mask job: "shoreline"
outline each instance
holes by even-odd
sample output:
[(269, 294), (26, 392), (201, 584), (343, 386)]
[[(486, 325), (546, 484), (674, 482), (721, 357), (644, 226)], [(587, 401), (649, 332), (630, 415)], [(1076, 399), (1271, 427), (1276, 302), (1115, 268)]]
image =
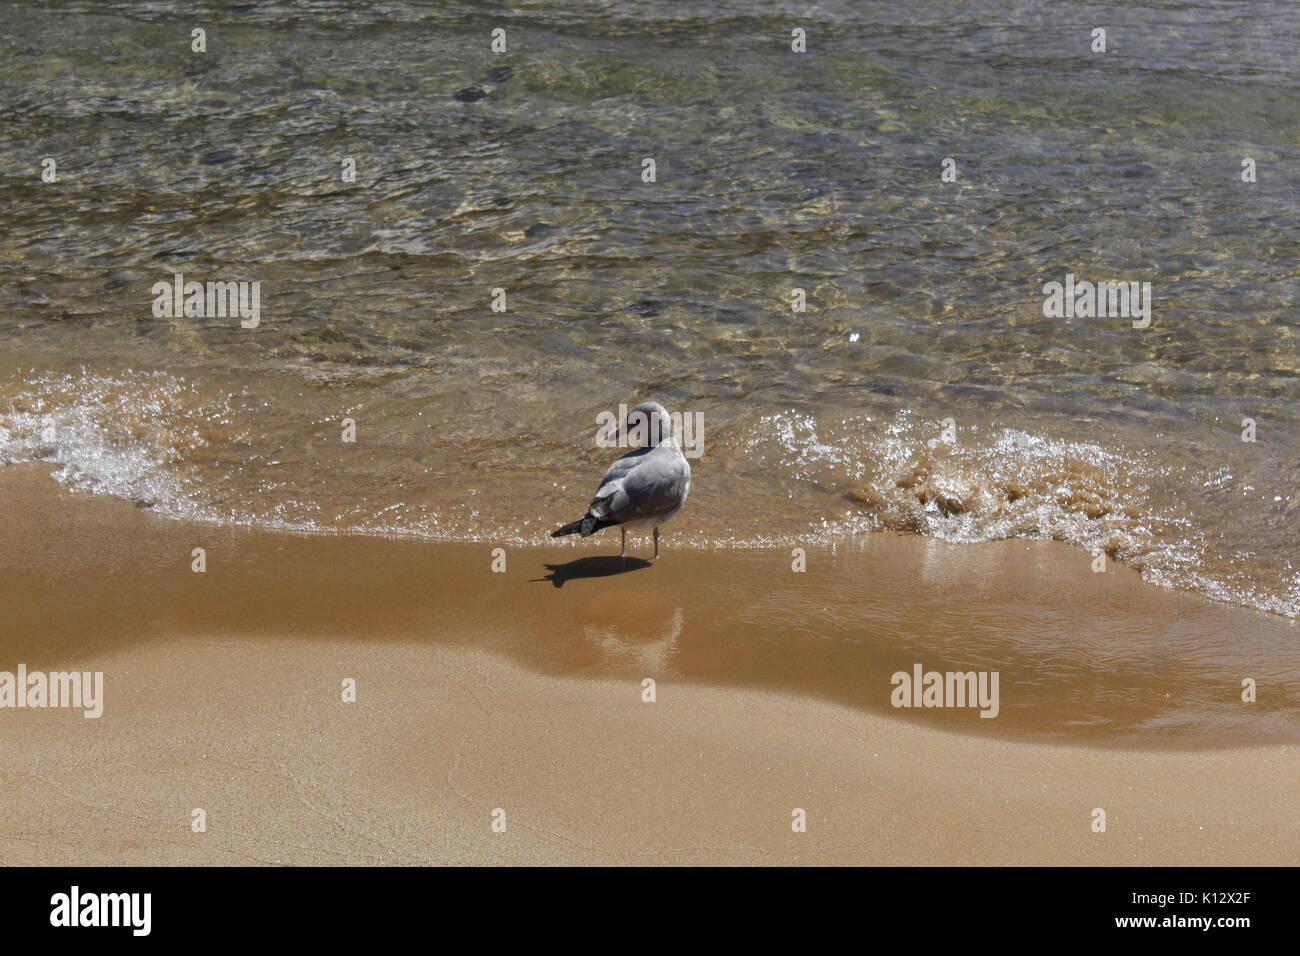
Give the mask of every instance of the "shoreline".
[[(67, 652), (220, 631), (241, 636), (307, 638), (343, 631), (370, 642), (405, 642), (491, 650), (525, 669), (555, 676), (641, 678), (647, 666), (696, 685), (765, 691), (832, 702), (887, 717), (974, 736), (1120, 749), (1211, 749), (1300, 741), (1300, 626), (1290, 620), (1151, 585), (1117, 561), (1093, 574), (1090, 555), (1061, 542), (1013, 540), (967, 545), (896, 533), (874, 533), (833, 548), (808, 548), (799, 562), (782, 548), (708, 552), (676, 548), (668, 532), (661, 561), (648, 561), (648, 539), (630, 537), (626, 565), (617, 558), (618, 537), (606, 534), (544, 547), (438, 542), (370, 535), (317, 535), (179, 521), (53, 482), (44, 464), (0, 468), (1, 515), (0, 552), (12, 554), (8, 582), (42, 599), (10, 601), (15, 629), (0, 652), (0, 669), (54, 670)], [(914, 673), (999, 673), (1002, 700), (996, 720), (981, 719), (973, 709), (895, 707), (893, 675)], [(32, 541), (49, 541), (62, 575), (51, 581), (23, 564), (22, 553)], [(69, 532), (118, 550), (111, 563), (56, 536)], [(1243, 677), (1256, 681), (1258, 700), (1249, 705), (1240, 700)], [(190, 571), (195, 547), (204, 548), (206, 572)]]
[[(1261, 684), (1260, 711), (1223, 731), (1273, 731), (1272, 739), (1207, 749), (1192, 712), (1124, 693), (1133, 675), (1097, 685), (1114, 662), (1164, 667), (1137, 684), (1190, 691), (1244, 666), (1262, 668), (1294, 632), (1281, 622), (1271, 631), (1252, 614), (1145, 585), (1134, 572), (1089, 575), (1086, 556), (1025, 541), (978, 549), (883, 535), (836, 554), (808, 551), (808, 571), (795, 578), (787, 555), (674, 553), (611, 575), (609, 545), (506, 550), (507, 571), (492, 573), (490, 548), (185, 525), (114, 500), (66, 491), (39, 465), (0, 468), (0, 597), (11, 611), (0, 668), (104, 671), (104, 712), (0, 709), (4, 803), (0, 816), (0, 854), (8, 863), (494, 863), (1291, 864), (1300, 826), (1290, 811), (1300, 794), (1289, 709), (1289, 659)], [(901, 661), (1002, 670), (1002, 711), (991, 721), (970, 710), (891, 710), (887, 673)], [(1078, 659), (1062, 662), (1063, 644), (1045, 653), (1034, 705), (1024, 706), (1036, 640), (1054, 629), (1078, 634)], [(1237, 660), (1168, 658), (1234, 626)], [(1101, 712), (1114, 727), (1089, 726), (1083, 710), (1091, 692), (1119, 698)], [(807, 810), (808, 833), (790, 831), (792, 809)], [(206, 572), (190, 571), (192, 547), (206, 548)], [(206, 810), (208, 832), (190, 832), (193, 808)], [(1107, 811), (1108, 832), (1092, 833), (1090, 813)], [(507, 833), (490, 831), (495, 808), (506, 810)], [(341, 702), (343, 679), (356, 680), (356, 703)], [(646, 676), (656, 680), (656, 702), (641, 700)]]

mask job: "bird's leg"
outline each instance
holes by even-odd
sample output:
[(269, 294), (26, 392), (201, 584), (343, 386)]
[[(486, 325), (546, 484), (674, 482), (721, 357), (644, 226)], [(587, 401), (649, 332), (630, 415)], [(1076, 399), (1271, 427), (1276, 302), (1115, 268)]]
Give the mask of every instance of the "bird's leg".
[(654, 548), (654, 557), (656, 560), (659, 556), (659, 539), (660, 535), (658, 526), (655, 526), (653, 530)]
[(626, 538), (626, 527), (621, 527), (621, 539), (620, 558), (625, 558)]

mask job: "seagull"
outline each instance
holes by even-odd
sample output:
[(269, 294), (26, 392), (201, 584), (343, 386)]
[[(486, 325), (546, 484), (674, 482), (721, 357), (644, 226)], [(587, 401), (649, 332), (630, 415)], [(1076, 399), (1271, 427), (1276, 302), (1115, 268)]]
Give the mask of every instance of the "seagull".
[(622, 533), (620, 557), (625, 557), (627, 528), (638, 530), (653, 526), (654, 558), (659, 558), (659, 527), (673, 517), (687, 500), (692, 471), (673, 433), (670, 415), (659, 403), (647, 402), (633, 407), (627, 414), (625, 434), (641, 436), (644, 444), (616, 460), (606, 472), (585, 514), (580, 518), (552, 532), (552, 538), (577, 533), (585, 538), (606, 527), (620, 526)]

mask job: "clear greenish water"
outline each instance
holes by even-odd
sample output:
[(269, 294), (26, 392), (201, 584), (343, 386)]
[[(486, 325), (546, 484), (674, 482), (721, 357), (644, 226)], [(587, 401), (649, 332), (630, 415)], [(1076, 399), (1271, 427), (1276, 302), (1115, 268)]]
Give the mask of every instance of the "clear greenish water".
[[(597, 413), (650, 398), (703, 417), (706, 434), (689, 504), (670, 528), (679, 547), (748, 547), (893, 529), (963, 541), (1034, 536), (1112, 552), (1158, 583), (1293, 617), (1299, 613), (1300, 323), (1297, 319), (1300, 138), (1300, 7), (1291, 2), (917, 3), (425, 3), (11, 3), (0, 9), (0, 461), (54, 461), (60, 479), (183, 518), (469, 540), (534, 541), (581, 511), (612, 451), (595, 446)], [(1045, 318), (1042, 285), (1070, 274), (1089, 280), (1150, 281), (1154, 299), (1150, 329), (1121, 318)], [(260, 281), (262, 323), (253, 330), (225, 317), (154, 317), (152, 286), (180, 271), (187, 279)], [(1107, 28), (1109, 53), (1090, 53), (1090, 30)], [(808, 30), (808, 53), (790, 52), (792, 27)], [(192, 27), (206, 28), (208, 53), (190, 52)], [(40, 181), (43, 158), (57, 159), (58, 183)], [(1241, 182), (1241, 158), (1256, 160), (1258, 182)], [(509, 50), (493, 55), (490, 32), (504, 27)], [(943, 158), (956, 159), (958, 181), (940, 182)], [(508, 312), (491, 311), (492, 289), (505, 288)], [(357, 422), (356, 444), (340, 441), (343, 418)], [(643, 158), (656, 158), (657, 182), (641, 181)], [(807, 312), (791, 312), (793, 288), (806, 290)], [(343, 159), (356, 159), (356, 183), (340, 180)], [(1242, 442), (1243, 418), (1255, 420), (1258, 441)]]

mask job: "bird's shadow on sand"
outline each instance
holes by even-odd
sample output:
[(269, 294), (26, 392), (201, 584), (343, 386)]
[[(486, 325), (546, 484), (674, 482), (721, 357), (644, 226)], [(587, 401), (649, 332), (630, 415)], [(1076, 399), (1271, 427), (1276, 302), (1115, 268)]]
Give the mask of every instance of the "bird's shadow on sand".
[(581, 558), (564, 564), (545, 564), (550, 574), (545, 577), (532, 580), (539, 582), (551, 582), (556, 588), (560, 588), (569, 580), (610, 576), (650, 567), (652, 562), (634, 557), (601, 556)]

